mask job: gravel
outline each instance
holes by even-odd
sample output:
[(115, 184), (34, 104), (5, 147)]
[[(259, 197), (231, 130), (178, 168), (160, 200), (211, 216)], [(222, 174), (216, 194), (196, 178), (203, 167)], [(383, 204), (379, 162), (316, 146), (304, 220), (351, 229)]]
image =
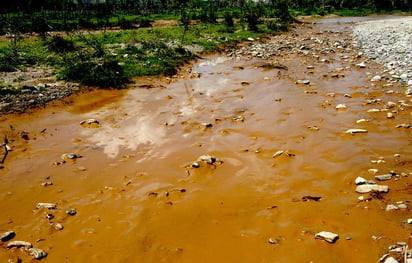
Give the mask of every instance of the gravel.
[(400, 18), (370, 21), (358, 23), (354, 28), (353, 32), (353, 36), (359, 48), (364, 51), (364, 55), (375, 61), (384, 65), (387, 69), (389, 74), (398, 76), (405, 85), (412, 86), (412, 17), (403, 17)]

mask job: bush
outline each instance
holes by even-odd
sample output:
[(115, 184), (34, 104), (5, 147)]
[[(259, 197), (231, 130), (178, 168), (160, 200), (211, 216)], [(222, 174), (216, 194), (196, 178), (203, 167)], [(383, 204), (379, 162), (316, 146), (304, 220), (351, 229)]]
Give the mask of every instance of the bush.
[(52, 36), (47, 42), (46, 40), (46, 44), (49, 50), (53, 52), (60, 53), (65, 53), (73, 51), (77, 50), (76, 49), (74, 42), (75, 41), (69, 40), (68, 40), (60, 36)]
[(77, 62), (68, 63), (65, 67), (60, 73), (60, 78), (65, 80), (78, 82), (84, 85), (91, 86), (96, 86), (102, 88), (122, 88), (129, 80), (124, 71), (117, 61), (113, 60), (94, 61), (90, 60), (84, 60), (84, 57), (76, 61)]
[(15, 71), (20, 63), (20, 59), (14, 53), (10, 52), (6, 52), (2, 54), (0, 54), (0, 72), (11, 72)]

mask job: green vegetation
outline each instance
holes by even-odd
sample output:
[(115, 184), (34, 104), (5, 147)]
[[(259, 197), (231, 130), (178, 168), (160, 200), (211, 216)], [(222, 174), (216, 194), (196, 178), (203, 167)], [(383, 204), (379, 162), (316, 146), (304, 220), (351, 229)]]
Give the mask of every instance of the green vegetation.
[[(331, 12), (341, 15), (362, 15), (389, 9), (412, 10), (411, 3), (405, 0), (304, 0), (271, 0), (267, 1), (237, 0), (232, 1), (212, 0), (207, 1), (197, 0), (126, 1), (108, 0), (101, 4), (89, 4), (89, 0), (57, 0), (39, 1), (18, 0), (4, 4), (0, 13), (0, 35), (8, 34), (9, 39), (0, 41), (0, 71), (7, 72), (31, 66), (47, 65), (57, 68), (59, 72), (58, 77), (65, 80), (75, 81), (85, 85), (118, 88), (123, 86), (133, 77), (158, 74), (173, 75), (181, 65), (196, 56), (191, 50), (217, 51), (223, 46), (233, 45), (250, 37), (257, 38), (287, 30), (291, 22), (295, 22), (294, 15), (324, 15)], [(152, 27), (153, 23), (159, 20), (167, 20), (175, 23), (166, 27)], [(24, 33), (37, 32), (37, 38), (23, 38)]]

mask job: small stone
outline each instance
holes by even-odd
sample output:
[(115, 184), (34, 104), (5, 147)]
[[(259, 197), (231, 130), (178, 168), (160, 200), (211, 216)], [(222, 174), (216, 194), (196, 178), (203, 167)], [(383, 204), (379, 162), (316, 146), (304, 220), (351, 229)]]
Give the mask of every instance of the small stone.
[(378, 109), (370, 109), (366, 112), (371, 113), (376, 113), (382, 111)]
[(80, 157), (76, 154), (72, 153), (66, 153), (62, 155), (61, 154), (61, 159), (64, 160), (70, 159), (73, 160), (78, 158)]
[(272, 158), (275, 158), (283, 154), (285, 152), (282, 150), (277, 151), (275, 154), (273, 154)]
[(197, 162), (193, 162), (190, 167), (193, 168), (199, 168), (200, 166), (201, 165)]
[(204, 162), (206, 162), (208, 164), (214, 164), (218, 161), (216, 157), (209, 155), (203, 155), (199, 157), (198, 160)]
[(84, 120), (80, 122), (80, 125), (84, 127), (88, 127), (95, 128), (100, 127), (100, 122), (98, 120), (94, 119), (87, 119), (89, 120)]
[(331, 232), (323, 231), (321, 232), (320, 232), (315, 235), (315, 239), (321, 239), (326, 241), (330, 243), (334, 243), (340, 237), (336, 234)]
[(398, 207), (400, 209), (406, 209), (409, 207), (405, 204), (399, 204)]
[(42, 259), (48, 255), (44, 250), (37, 248), (30, 248), (28, 251), (29, 255), (33, 257), (34, 259), (38, 260)]
[(272, 238), (272, 237), (268, 239), (268, 243), (271, 244), (278, 244), (279, 242), (276, 238)]
[(373, 82), (381, 81), (382, 79), (382, 77), (378, 75), (374, 76), (371, 80)]
[(370, 122), (370, 120), (366, 119), (360, 119), (356, 121), (357, 124), (366, 122)]
[(363, 184), (365, 185), (360, 185), (356, 187), (356, 192), (361, 193), (367, 193), (373, 191), (381, 192), (385, 193), (389, 192), (389, 186), (385, 185), (379, 185)]
[(412, 224), (412, 218), (408, 218), (410, 219), (407, 219), (407, 224)]
[(355, 184), (357, 185), (361, 185), (366, 183), (367, 181), (365, 178), (361, 177), (357, 177), (355, 180)]
[(387, 117), (386, 115), (387, 119), (391, 119), (395, 118), (394, 114), (391, 112), (387, 112)]
[(1, 233), (0, 234), (0, 241), (3, 242), (9, 241), (10, 239), (14, 238), (16, 234), (15, 233), (14, 231), (9, 231)]
[(58, 223), (50, 223), (50, 227), (51, 226), (56, 229), (59, 230), (63, 230), (64, 228), (64, 226), (62, 224)]
[(9, 242), (7, 246), (7, 250), (8, 249), (15, 247), (18, 248), (22, 247), (31, 248), (32, 246), (33, 245), (29, 242), (23, 241), (11, 241), (13, 242)]
[(306, 80), (298, 80), (297, 79), (296, 84), (300, 84), (309, 85), (310, 84), (310, 80), (304, 79)]
[(36, 206), (37, 209), (44, 208), (50, 209), (51, 210), (56, 209), (56, 204), (50, 203), (38, 203)]
[(344, 109), (345, 109), (348, 107), (344, 104), (338, 104), (336, 107), (337, 110)]
[(348, 130), (344, 132), (348, 134), (364, 133), (368, 133), (368, 131), (364, 129), (348, 129)]
[(362, 63), (356, 64), (357, 67), (362, 68), (366, 68), (366, 64), (364, 62), (360, 62)]
[(385, 210), (388, 211), (394, 210), (398, 210), (399, 209), (398, 206), (397, 206), (390, 204), (388, 205), (387, 205)]
[(69, 216), (73, 216), (77, 214), (77, 213), (76, 209), (72, 208), (68, 210), (66, 210), (66, 214), (71, 215)]
[(376, 174), (375, 179), (379, 181), (384, 181), (389, 180), (393, 177), (392, 176), (391, 174), (386, 174), (382, 175), (377, 175)]

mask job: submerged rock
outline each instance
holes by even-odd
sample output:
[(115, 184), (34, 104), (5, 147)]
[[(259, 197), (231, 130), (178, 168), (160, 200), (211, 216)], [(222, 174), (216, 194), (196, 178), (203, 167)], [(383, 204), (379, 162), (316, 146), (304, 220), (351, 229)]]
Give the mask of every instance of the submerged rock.
[(32, 248), (28, 249), (28, 251), (29, 255), (33, 257), (34, 259), (38, 260), (42, 259), (48, 255), (44, 250), (37, 248)]
[(1, 242), (5, 242), (13, 238), (14, 236), (15, 238), (15, 232), (13, 231), (9, 231), (1, 233), (0, 234), (0, 240)]
[(14, 247), (18, 248), (22, 247), (31, 248), (32, 246), (33, 245), (29, 242), (23, 241), (11, 241), (13, 242), (9, 242), (7, 246), (7, 249), (14, 248)]
[(38, 203), (36, 206), (37, 209), (44, 208), (51, 209), (49, 210), (56, 209), (56, 204), (52, 203)]
[(350, 134), (363, 133), (368, 133), (368, 130), (362, 129), (349, 129), (345, 131), (346, 134)]
[(319, 239), (324, 240), (330, 243), (332, 243), (337, 242), (335, 241), (339, 239), (339, 236), (337, 234), (330, 232), (325, 231), (321, 231), (315, 235), (315, 239)]
[(382, 192), (385, 193), (389, 192), (389, 186), (385, 185), (376, 185), (368, 184), (364, 184), (362, 185), (358, 185), (356, 188), (356, 192), (361, 193), (368, 193), (372, 191)]
[(382, 175), (377, 175), (376, 174), (375, 179), (379, 181), (384, 181), (389, 180), (393, 177), (392, 176), (391, 174), (386, 174)]
[(309, 85), (310, 84), (310, 80), (305, 79), (303, 80), (296, 80), (296, 84), (300, 84)]

